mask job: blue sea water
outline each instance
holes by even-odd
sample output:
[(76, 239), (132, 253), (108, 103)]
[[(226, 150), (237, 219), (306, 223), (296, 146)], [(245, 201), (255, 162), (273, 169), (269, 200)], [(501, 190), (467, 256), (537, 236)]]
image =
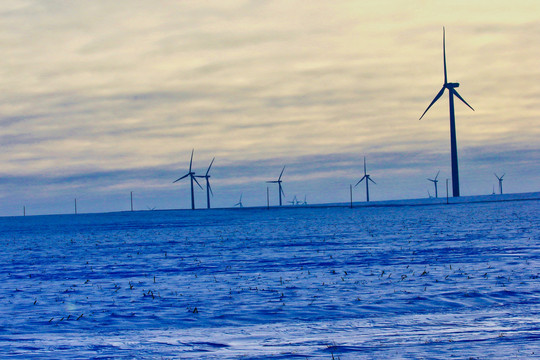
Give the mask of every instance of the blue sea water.
[(477, 358), (535, 358), (540, 354), (540, 201), (513, 201), (473, 204), (363, 208), (307, 208), (156, 211), (0, 218), (0, 357), (8, 359), (76, 359), (86, 358), (153, 359), (298, 359)]

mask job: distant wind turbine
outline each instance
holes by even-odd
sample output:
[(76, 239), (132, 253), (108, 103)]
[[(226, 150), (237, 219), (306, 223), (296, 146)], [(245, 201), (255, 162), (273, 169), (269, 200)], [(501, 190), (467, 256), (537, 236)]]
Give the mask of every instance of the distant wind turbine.
[(454, 102), (454, 96), (455, 96), (471, 109), (474, 110), (459, 94), (455, 89), (459, 87), (459, 83), (448, 83), (447, 78), (446, 56), (445, 49), (445, 30), (443, 26), (443, 52), (444, 74), (444, 83), (442, 88), (424, 112), (420, 118), (421, 120), (423, 117), (431, 107), (443, 94), (446, 88), (448, 89), (449, 95), (450, 126), (451, 154), (452, 182), (453, 197), (460, 197), (459, 176), (458, 165), (457, 144), (455, 123)]
[(434, 183), (435, 189), (435, 198), (438, 198), (438, 192), (437, 185), (438, 181), (437, 179), (439, 175), (440, 171), (441, 170), (439, 170), (434, 179), (427, 178), (427, 180), (428, 180)]
[(194, 182), (202, 189), (203, 189), (196, 179), (195, 174), (196, 173), (192, 171), (192, 164), (194, 149), (192, 151), (188, 173), (174, 181), (173, 183), (175, 183), (189, 176), (190, 177), (191, 185), (191, 207), (193, 211), (195, 209), (194, 190)]
[(301, 205), (307, 205), (308, 204), (306, 198), (307, 200), (307, 195), (305, 195), (304, 198), (303, 203), (302, 201)]
[(290, 200), (289, 203), (291, 203), (293, 205), (298, 205), (300, 203), (297, 199), (296, 194), (291, 202)]
[(211, 177), (209, 174), (210, 169), (215, 159), (215, 157), (214, 157), (211, 162), (209, 166), (205, 175), (198, 175), (194, 177), (205, 178), (206, 182), (207, 203), (207, 208), (209, 209), (211, 208), (210, 203), (210, 195), (211, 193), (213, 197), (213, 192), (210, 185), (209, 178)]
[(282, 206), (282, 195), (285, 196), (282, 186), (282, 182), (281, 178), (283, 174), (285, 167), (285, 165), (282, 170), (278, 179), (279, 180), (271, 181), (267, 181), (267, 183), (276, 183), (278, 184), (279, 200), (279, 206)]
[(234, 207), (239, 206), (241, 208), (243, 207), (242, 200), (243, 193), (241, 193), (240, 197), (239, 202), (234, 205)]
[(501, 176), (499, 177), (495, 172), (494, 174), (495, 176), (498, 180), (499, 184), (499, 188), (500, 194), (503, 194), (503, 188), (502, 186), (503, 178), (505, 174), (505, 173)]
[(369, 177), (371, 176), (367, 174), (366, 165), (366, 159), (364, 156), (364, 176), (356, 183), (355, 187), (365, 180), (366, 186), (366, 198), (368, 203), (369, 201), (369, 181), (374, 182), (372, 183), (377, 184)]

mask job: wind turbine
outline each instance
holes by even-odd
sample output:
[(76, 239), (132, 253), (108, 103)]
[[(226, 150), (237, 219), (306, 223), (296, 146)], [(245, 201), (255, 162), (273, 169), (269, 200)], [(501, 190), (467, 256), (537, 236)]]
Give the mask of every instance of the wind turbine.
[(300, 203), (297, 199), (296, 194), (291, 202), (290, 200), (289, 203), (294, 206), (294, 205), (298, 205)]
[(278, 184), (279, 192), (279, 206), (282, 206), (282, 193), (284, 197), (285, 195), (281, 184), (282, 182), (281, 177), (282, 177), (285, 167), (285, 165), (282, 170), (278, 179), (279, 180), (273, 181), (267, 181), (267, 183), (276, 183)]
[(303, 205), (307, 205), (308, 204), (306, 198), (307, 200), (307, 195), (304, 196), (304, 201), (301, 203), (299, 204)]
[(359, 184), (364, 180), (365, 180), (366, 186), (366, 197), (368, 203), (369, 201), (369, 181), (374, 182), (372, 183), (377, 184), (369, 177), (371, 176), (367, 174), (366, 165), (366, 159), (364, 156), (364, 176), (356, 183), (355, 187)]
[(434, 183), (435, 189), (435, 198), (438, 198), (438, 192), (437, 185), (438, 181), (437, 179), (439, 175), (440, 171), (441, 170), (439, 170), (434, 179), (427, 178), (427, 180), (428, 180)]
[(450, 128), (451, 152), (452, 183), (453, 197), (460, 197), (459, 177), (456, 134), (454, 106), (454, 96), (455, 96), (471, 109), (474, 110), (459, 94), (456, 89), (459, 85), (459, 83), (449, 83), (447, 79), (446, 54), (445, 49), (445, 29), (443, 26), (443, 52), (444, 74), (444, 83), (442, 88), (429, 105), (420, 118), (421, 119), (431, 107), (443, 94), (446, 88), (448, 89), (449, 95)]
[(211, 193), (213, 197), (213, 192), (210, 185), (209, 178), (211, 177), (209, 174), (210, 169), (215, 159), (215, 157), (214, 157), (211, 162), (209, 166), (205, 175), (198, 175), (194, 177), (205, 178), (206, 182), (207, 203), (207, 209), (210, 209), (210, 195)]
[(242, 197), (243, 193), (242, 192), (238, 203), (235, 204), (234, 207), (239, 206), (241, 209), (243, 206), (242, 201)]
[(192, 210), (196, 209), (195, 208), (194, 193), (194, 182), (202, 189), (203, 189), (196, 179), (195, 174), (196, 173), (192, 171), (192, 164), (194, 149), (192, 151), (189, 169), (188, 173), (174, 181), (173, 183), (175, 183), (189, 176), (190, 176), (191, 184), (191, 202)]
[(495, 172), (494, 174), (498, 180), (499, 184), (500, 195), (501, 194), (503, 194), (503, 190), (502, 186), (503, 178), (505, 174), (505, 173), (501, 176), (499, 177)]

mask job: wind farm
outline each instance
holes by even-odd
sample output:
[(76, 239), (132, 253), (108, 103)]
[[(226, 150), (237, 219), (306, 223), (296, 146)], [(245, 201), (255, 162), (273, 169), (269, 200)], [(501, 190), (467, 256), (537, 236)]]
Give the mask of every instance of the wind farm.
[(540, 201), (538, 71), (538, 1), (477, 1), (460, 4), (420, 1), (359, 2), (341, 1), (279, 2), (241, 1), (212, 2), (124, 3), (96, 0), (92, 2), (1, 2), (3, 54), (1, 58), (0, 246), (0, 353), (14, 359), (43, 358), (241, 359), (474, 358), (535, 358), (539, 332), (538, 285)]

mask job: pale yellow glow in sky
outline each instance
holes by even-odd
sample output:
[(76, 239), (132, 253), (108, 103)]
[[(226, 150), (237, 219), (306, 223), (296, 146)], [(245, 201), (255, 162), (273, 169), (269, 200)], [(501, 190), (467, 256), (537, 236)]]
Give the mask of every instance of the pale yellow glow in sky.
[(417, 151), (439, 153), (448, 152), (448, 107), (445, 95), (420, 123), (418, 118), (442, 86), (442, 26), (446, 26), (449, 81), (461, 82), (460, 93), (477, 111), (473, 112), (460, 103), (456, 105), (459, 145), (464, 148), (538, 149), (540, 105), (540, 46), (540, 2), (535, 0), (501, 1), (453, 1), (423, 0), (401, 1), (170, 1), (158, 4), (151, 1), (101, 1), (79, 2), (29, 1), (3, 1), (0, 5), (0, 41), (3, 51), (0, 61), (0, 120), (2, 124), (0, 163), (2, 175), (79, 174), (89, 171), (131, 169), (175, 164), (195, 147), (201, 159), (219, 156), (224, 164), (269, 159), (280, 161), (296, 157), (323, 154)]

